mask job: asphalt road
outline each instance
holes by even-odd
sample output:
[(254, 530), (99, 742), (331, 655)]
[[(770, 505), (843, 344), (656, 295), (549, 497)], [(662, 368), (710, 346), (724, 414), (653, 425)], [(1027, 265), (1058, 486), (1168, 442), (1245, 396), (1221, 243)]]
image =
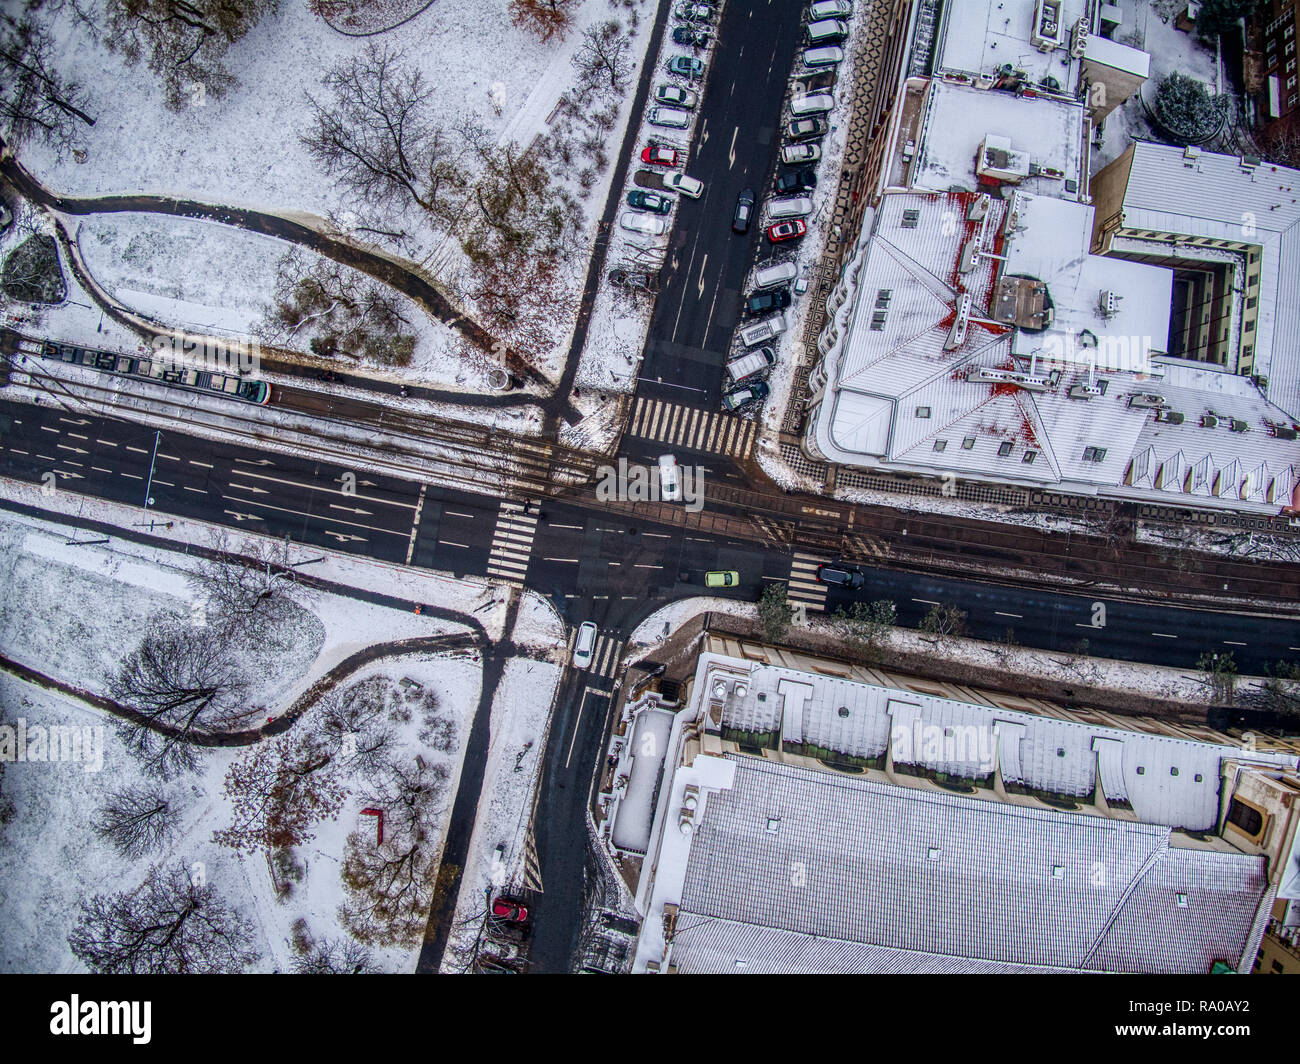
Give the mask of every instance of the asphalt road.
[(699, 125), (685, 172), (705, 182), (706, 192), (698, 202), (683, 198), (677, 208), (673, 247), (664, 269), (646, 344), (637, 395), (692, 406), (717, 407), (721, 391), (722, 367), (739, 314), (741, 287), (762, 238), (757, 210), (748, 235), (734, 235), (730, 224), (738, 195), (745, 187), (755, 190), (759, 207), (770, 190), (780, 142), (779, 127), (787, 82), (781, 73), (790, 71), (803, 42), (800, 24), (807, 5), (791, 0), (757, 0), (751, 3), (728, 2), (717, 30), (717, 39), (706, 72)]

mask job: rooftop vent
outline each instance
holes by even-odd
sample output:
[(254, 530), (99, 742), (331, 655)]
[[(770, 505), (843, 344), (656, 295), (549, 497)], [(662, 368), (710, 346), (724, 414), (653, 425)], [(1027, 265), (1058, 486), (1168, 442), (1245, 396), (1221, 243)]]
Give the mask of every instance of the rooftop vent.
[(1181, 908), (1185, 908), (1188, 907), (1188, 894), (1180, 892), (1176, 894), (1176, 905)]
[(1158, 411), (1156, 417), (1157, 421), (1176, 425), (1183, 424), (1185, 420), (1185, 416), (1182, 412), (1172, 411)]
[(1052, 878), (1057, 879), (1063, 879), (1065, 874), (1065, 867), (1062, 865), (1053, 865), (1051, 870)]
[(1080, 383), (1070, 387), (1067, 393), (1068, 397), (1072, 399), (1090, 400), (1090, 398), (1099, 397), (1105, 393), (1099, 385), (1091, 384), (1084, 384)]
[(910, 208), (903, 211), (900, 227), (904, 229), (916, 229), (918, 224), (920, 215), (920, 210), (915, 208)]
[(1249, 428), (1248, 422), (1233, 417), (1229, 422), (1230, 431), (1240, 433), (1247, 432)]
[(1201, 416), (1200, 421), (1201, 427), (1210, 428), (1214, 428), (1218, 426), (1219, 422), (1219, 418), (1210, 412)]
[(942, 852), (940, 848), (936, 847), (930, 847), (928, 850), (928, 859), (935, 862), (941, 858)]
[(1161, 395), (1153, 393), (1142, 393), (1129, 395), (1129, 407), (1163, 408), (1167, 405), (1165, 398)]

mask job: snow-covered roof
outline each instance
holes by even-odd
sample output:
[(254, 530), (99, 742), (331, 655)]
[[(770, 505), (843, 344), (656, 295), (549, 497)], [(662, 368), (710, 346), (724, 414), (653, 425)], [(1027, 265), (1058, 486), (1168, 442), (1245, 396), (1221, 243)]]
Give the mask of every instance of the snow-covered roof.
[(1268, 377), (1270, 399), (1294, 417), (1300, 417), (1300, 271), (1300, 171), (1263, 162), (1255, 166), (1244, 166), (1240, 157), (1138, 141), (1134, 148), (1122, 205), (1123, 224), (1130, 229), (1185, 235), (1260, 245), (1258, 319), (1254, 336), (1255, 372)]
[[(996, 762), (1006, 783), (1086, 801), (1099, 787), (1109, 802), (1127, 802), (1142, 823), (1214, 832), (1220, 811), (1221, 762), (1242, 757), (1241, 748), (1083, 723), (897, 688), (765, 665), (752, 666), (743, 695), (729, 694), (722, 707), (722, 726), (757, 733), (781, 731), (785, 744), (800, 743), (855, 758), (879, 758), (892, 746), (894, 761), (973, 780), (992, 775)], [(1261, 765), (1294, 768), (1299, 759), (1287, 754), (1269, 753), (1256, 757)]]
[[(815, 450), (833, 462), (871, 467), (882, 465), (998, 481), (1075, 484), (1094, 490), (1166, 500), (1173, 494), (1205, 505), (1266, 510), (1288, 505), (1300, 470), (1300, 443), (1271, 436), (1270, 424), (1288, 421), (1247, 379), (1191, 368), (1160, 354), (1167, 348), (1172, 272), (1164, 268), (1088, 253), (1093, 207), (1018, 190), (1007, 199), (968, 193), (887, 193), (828, 306), (831, 315), (819, 341), (826, 377), (824, 396), (814, 406), (808, 432)], [(1014, 284), (1042, 285), (1053, 316), (1047, 330), (1008, 313), (998, 295)], [(1200, 416), (1212, 410), (1223, 416), (1202, 426)], [(965, 332), (956, 329), (967, 299)]]
[(1083, 54), (1086, 60), (1108, 66), (1144, 78), (1149, 75), (1151, 57), (1149, 53), (1098, 35), (1089, 34)]
[(1034, 85), (1050, 75), (1068, 91), (1073, 88), (1078, 75), (1078, 63), (1070, 58), (1068, 48), (1071, 30), (1090, 5), (1086, 0), (1060, 0), (1056, 18), (1057, 29), (1038, 39), (1057, 42), (1042, 52), (1033, 42), (1035, 22), (1039, 16), (1040, 0), (962, 0), (944, 4), (934, 66), (936, 72), (950, 71), (974, 76), (991, 75), (1006, 63), (1023, 70)]
[(1260, 856), (1171, 847), (1169, 829), (1146, 824), (1058, 813), (888, 785), (736, 755), (733, 786), (710, 795), (694, 834), (681, 893), (671, 960), (680, 972), (942, 970), (1016, 971), (1026, 967), (1119, 972), (1206, 973), (1217, 959), (1238, 965), (1249, 946), (1267, 888), (1266, 860)]
[[(1027, 191), (1076, 199), (1083, 195), (1087, 184), (1083, 171), (1084, 105), (1046, 97), (1022, 98), (1002, 91), (987, 91), (935, 81), (930, 87), (910, 186), (917, 190), (947, 191), (956, 186), (972, 190), (977, 187), (976, 161), (982, 145), (988, 136), (1009, 140), (1013, 151), (1027, 153), (1029, 162), (1056, 175), (1028, 175), (1017, 186)], [(1064, 181), (1074, 181), (1074, 192), (1066, 191)]]

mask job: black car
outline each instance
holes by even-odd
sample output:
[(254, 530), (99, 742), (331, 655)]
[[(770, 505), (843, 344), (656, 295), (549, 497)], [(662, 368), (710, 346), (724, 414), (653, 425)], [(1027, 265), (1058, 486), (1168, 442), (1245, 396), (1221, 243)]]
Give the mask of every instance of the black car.
[(815, 189), (817, 184), (816, 171), (812, 167), (799, 170), (790, 171), (778, 177), (775, 183), (775, 191), (780, 194), (786, 194), (801, 191), (809, 191)]
[(687, 26), (678, 26), (673, 29), (672, 39), (675, 43), (697, 47), (707, 46), (709, 36), (706, 31)]
[(744, 189), (738, 196), (732, 224), (733, 231), (739, 234), (747, 233), (751, 220), (755, 201), (755, 192), (751, 189)]
[(861, 589), (865, 582), (865, 574), (858, 568), (846, 565), (824, 565), (818, 567), (816, 574), (817, 581), (830, 586), (844, 587), (853, 590)]
[(791, 305), (792, 298), (789, 288), (781, 288), (777, 290), (758, 292), (746, 299), (744, 303), (744, 310), (747, 315), (757, 315), (776, 310), (783, 310)]

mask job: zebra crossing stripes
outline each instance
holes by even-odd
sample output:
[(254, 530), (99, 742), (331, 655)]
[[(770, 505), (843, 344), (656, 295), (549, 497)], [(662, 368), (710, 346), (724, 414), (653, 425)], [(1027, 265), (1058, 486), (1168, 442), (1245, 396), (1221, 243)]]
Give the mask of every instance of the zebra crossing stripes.
[(522, 504), (506, 500), (500, 502), (498, 519), (494, 531), (487, 568), (488, 576), (522, 587), (529, 563), (538, 517), (525, 513)]
[(610, 636), (600, 635), (593, 651), (592, 665), (588, 668), (589, 673), (594, 676), (613, 677), (620, 659), (623, 641)]
[(806, 608), (824, 611), (827, 587), (816, 580), (816, 571), (819, 566), (829, 560), (823, 557), (795, 551), (792, 561), (791, 572), (788, 583), (787, 602), (801, 604)]
[(692, 450), (720, 453), (737, 458), (746, 458), (752, 453), (757, 422), (722, 413), (681, 406), (666, 401), (637, 398), (629, 425), (629, 434)]

